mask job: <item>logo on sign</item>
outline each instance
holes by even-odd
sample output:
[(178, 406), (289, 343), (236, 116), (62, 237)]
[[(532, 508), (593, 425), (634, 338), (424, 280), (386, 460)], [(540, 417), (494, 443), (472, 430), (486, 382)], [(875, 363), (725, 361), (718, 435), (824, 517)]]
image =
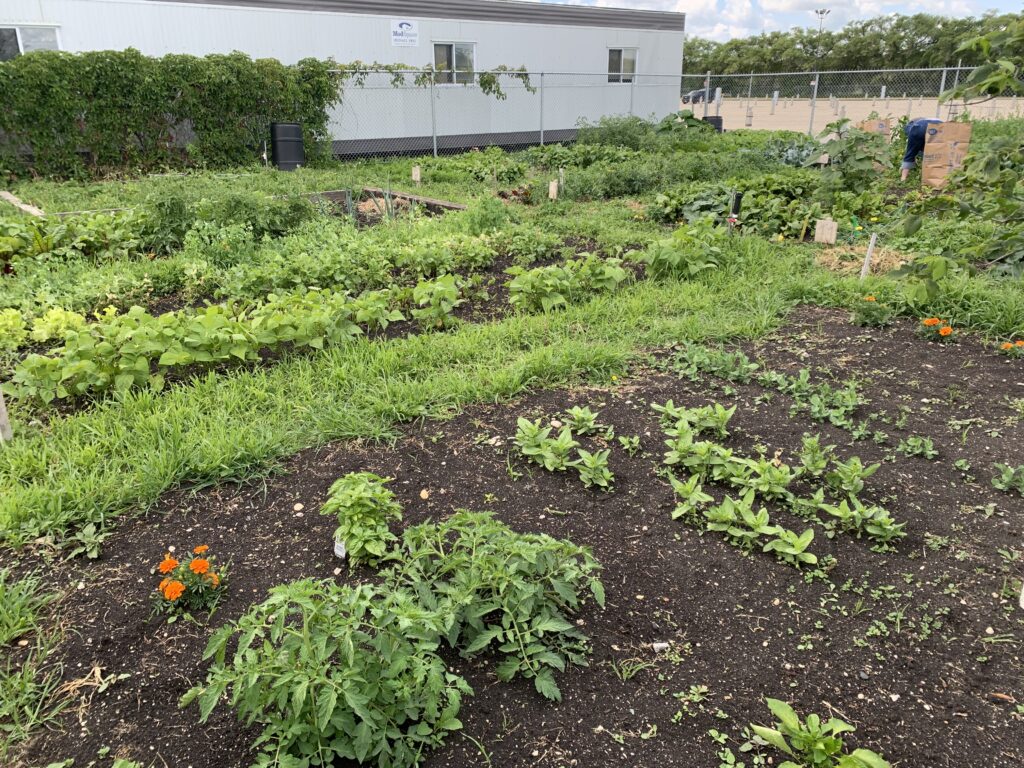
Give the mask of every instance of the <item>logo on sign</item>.
[(400, 47), (415, 47), (419, 45), (418, 36), (418, 23), (414, 21), (402, 20), (393, 20), (391, 24), (391, 42), (393, 46)]

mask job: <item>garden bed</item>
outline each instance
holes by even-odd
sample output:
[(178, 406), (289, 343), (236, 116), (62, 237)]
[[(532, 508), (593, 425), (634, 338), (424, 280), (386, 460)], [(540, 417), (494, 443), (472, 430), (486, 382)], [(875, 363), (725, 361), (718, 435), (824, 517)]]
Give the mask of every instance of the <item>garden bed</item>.
[[(815, 379), (858, 379), (868, 401), (856, 413), (887, 441), (854, 440), (849, 430), (790, 413), (791, 399), (761, 385), (682, 375), (670, 350), (623, 379), (527, 395), (510, 403), (474, 406), (447, 422), (417, 422), (392, 446), (346, 441), (298, 453), (264, 482), (171, 494), (144, 517), (122, 524), (106, 542), (98, 563), (61, 565), (49, 577), (69, 590), (58, 611), (67, 630), (59, 652), (65, 681), (108, 679), (105, 691), (81, 682), (59, 728), (40, 732), (27, 751), (26, 766), (73, 758), (85, 766), (106, 746), (115, 755), (151, 763), (209, 768), (241, 768), (252, 763), (253, 729), (242, 728), (224, 705), (202, 726), (195, 706), (178, 712), (177, 699), (205, 676), (201, 653), (213, 628), (237, 617), (275, 585), (308, 576), (346, 582), (374, 578), (367, 568), (351, 573), (331, 555), (332, 520), (317, 513), (333, 480), (348, 472), (366, 470), (390, 477), (408, 526), (460, 509), (488, 509), (518, 531), (542, 532), (589, 546), (602, 565), (608, 607), (586, 606), (581, 621), (593, 644), (589, 667), (557, 675), (564, 699), (559, 705), (542, 700), (529, 681), (498, 682), (489, 658), (447, 660), (475, 688), (459, 715), (465, 727), (425, 761), (426, 766), (634, 766), (715, 764), (722, 746), (738, 751), (745, 725), (771, 721), (762, 697), (787, 699), (802, 713), (832, 714), (858, 726), (847, 742), (877, 750), (897, 766), (1010, 766), (1024, 763), (1021, 611), (1005, 585), (1020, 571), (1012, 558), (1024, 556), (1024, 500), (991, 488), (990, 465), (1017, 459), (1024, 440), (1024, 388), (1020, 367), (970, 339), (942, 346), (917, 339), (909, 321), (881, 331), (855, 328), (841, 312), (807, 308), (796, 311), (782, 331), (744, 348), (770, 369), (792, 375), (807, 367)], [(870, 541), (841, 532), (830, 540), (817, 525), (812, 551), (836, 559), (826, 578), (813, 578), (760, 552), (747, 556), (713, 532), (701, 533), (672, 518), (674, 492), (659, 474), (664, 437), (650, 402), (737, 406), (725, 445), (748, 457), (759, 445), (793, 463), (804, 433), (817, 433), (843, 457), (882, 463), (865, 492), (906, 525), (907, 535), (892, 552), (873, 552)], [(613, 493), (585, 489), (574, 472), (552, 473), (525, 462), (511, 443), (518, 416), (551, 420), (573, 405), (589, 405), (620, 437), (640, 436), (640, 450), (632, 457), (616, 439), (582, 438), (585, 447), (612, 449)], [(181, 551), (205, 543), (230, 567), (230, 587), (209, 625), (150, 619), (151, 571), (169, 546)], [(935, 460), (904, 456), (896, 446), (909, 436), (930, 437), (939, 453)], [(791, 527), (806, 525), (777, 513)]]

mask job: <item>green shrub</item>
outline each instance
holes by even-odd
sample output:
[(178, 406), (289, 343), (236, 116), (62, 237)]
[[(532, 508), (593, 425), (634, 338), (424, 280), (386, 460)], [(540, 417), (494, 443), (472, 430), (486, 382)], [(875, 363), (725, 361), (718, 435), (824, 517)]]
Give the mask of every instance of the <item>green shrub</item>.
[(17, 349), (25, 340), (29, 336), (25, 321), (20, 311), (12, 308), (7, 309), (0, 309), (0, 351), (12, 351)]
[[(194, 164), (225, 167), (253, 163), (269, 136), (270, 121), (302, 122), (308, 156), (315, 159), (327, 150), (328, 109), (340, 99), (341, 75), (333, 62), (306, 58), (291, 66), (272, 59), (255, 60), (240, 52), (204, 56), (168, 55), (161, 58), (147, 57), (135, 50), (78, 52), (37, 51), (0, 63), (0, 163), (20, 173), (30, 168), (39, 174), (66, 177), (131, 169)], [(186, 153), (175, 141), (175, 130), (187, 122), (195, 133)]]
[(648, 271), (654, 277), (692, 278), (707, 270), (714, 270), (721, 266), (723, 244), (726, 236), (724, 230), (714, 226), (710, 219), (705, 219), (693, 225), (685, 225), (676, 230), (671, 238), (656, 242), (639, 254), (636, 258), (647, 266)]

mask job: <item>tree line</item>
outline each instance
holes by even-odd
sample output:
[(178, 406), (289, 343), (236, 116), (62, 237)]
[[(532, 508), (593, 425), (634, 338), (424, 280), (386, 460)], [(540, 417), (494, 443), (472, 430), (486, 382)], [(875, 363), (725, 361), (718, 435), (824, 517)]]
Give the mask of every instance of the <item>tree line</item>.
[(1024, 18), (1024, 14), (998, 14), (991, 12), (978, 17), (952, 18), (928, 14), (900, 15), (896, 14), (851, 22), (838, 31), (818, 31), (817, 27), (795, 28), (787, 32), (774, 31), (722, 43), (701, 38), (686, 39), (682, 68), (685, 74), (702, 74), (708, 71), (718, 74), (828, 70), (898, 69), (954, 66), (962, 58), (964, 66), (980, 64), (984, 58), (979, 51), (957, 51), (965, 41), (1000, 30)]

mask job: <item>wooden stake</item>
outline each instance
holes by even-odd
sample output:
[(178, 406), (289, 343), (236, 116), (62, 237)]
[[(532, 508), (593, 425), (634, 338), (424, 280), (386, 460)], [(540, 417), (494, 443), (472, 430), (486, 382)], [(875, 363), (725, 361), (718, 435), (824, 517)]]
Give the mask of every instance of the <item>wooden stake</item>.
[(418, 186), (421, 182), (421, 166), (416, 165), (412, 167), (411, 176), (412, 174), (412, 181)]
[(565, 181), (565, 168), (559, 168), (558, 187), (560, 191), (564, 189)]
[(0, 391), (0, 443), (5, 442), (9, 442), (13, 439), (13, 435), (2, 391)]
[(557, 179), (549, 181), (549, 186), (548, 195), (550, 200), (557, 200), (558, 196), (559, 187)]
[(41, 209), (23, 202), (10, 192), (0, 190), (0, 198), (30, 215), (38, 217), (45, 216), (45, 214)]
[(865, 257), (860, 273), (860, 280), (863, 281), (869, 273), (873, 254), (877, 239), (877, 233), (872, 233)]

